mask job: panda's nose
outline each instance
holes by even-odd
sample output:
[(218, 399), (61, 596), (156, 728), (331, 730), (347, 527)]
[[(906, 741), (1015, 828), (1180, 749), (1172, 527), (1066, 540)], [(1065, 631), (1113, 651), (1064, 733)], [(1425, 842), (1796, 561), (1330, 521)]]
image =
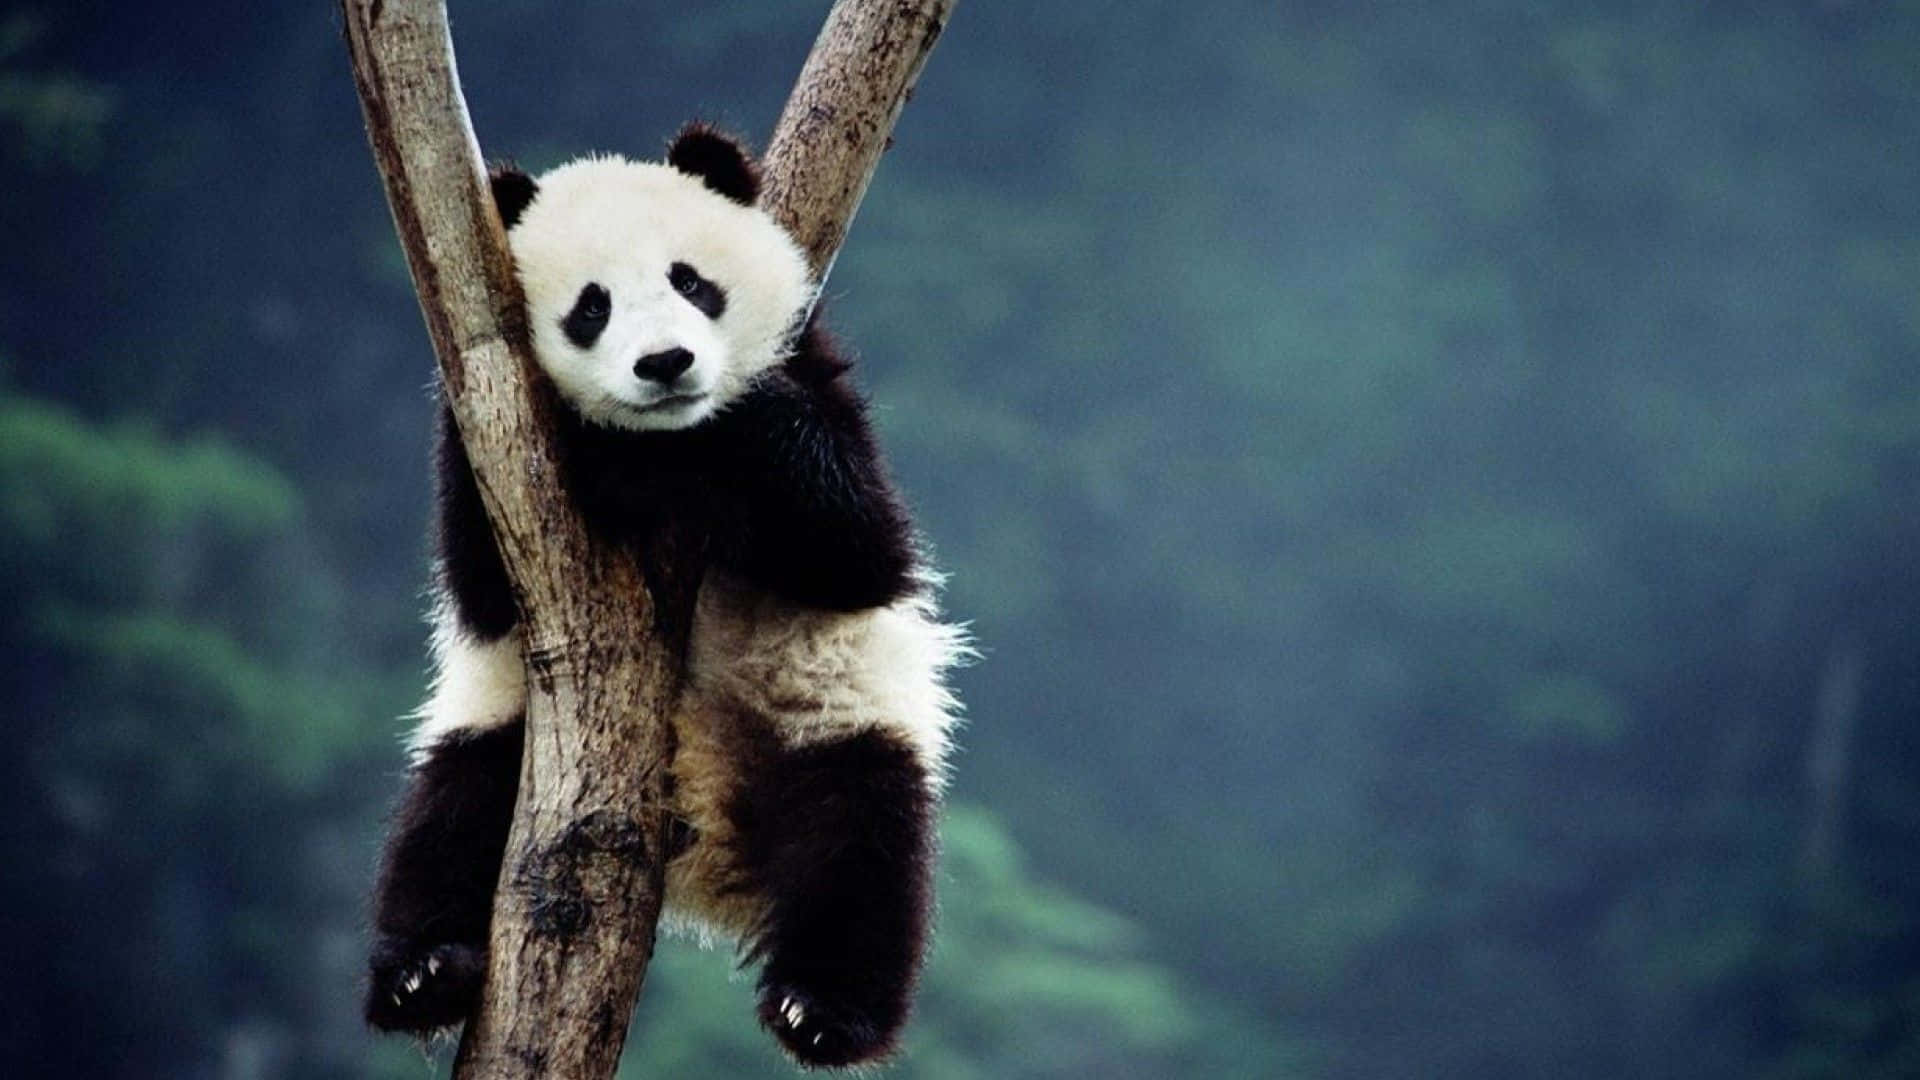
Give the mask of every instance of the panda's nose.
[(687, 348), (678, 347), (640, 357), (634, 366), (634, 373), (641, 379), (664, 383), (671, 381), (691, 367), (695, 357)]

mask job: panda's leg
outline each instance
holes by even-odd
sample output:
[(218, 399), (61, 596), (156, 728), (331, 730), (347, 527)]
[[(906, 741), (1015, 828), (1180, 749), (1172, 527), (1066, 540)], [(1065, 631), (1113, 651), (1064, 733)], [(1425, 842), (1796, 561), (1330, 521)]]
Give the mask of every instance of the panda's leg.
[(482, 980), (492, 899), (517, 794), (526, 692), (517, 610), (458, 431), (443, 409), (437, 452), (439, 600), (433, 638), (436, 678), (412, 739), (413, 763), (386, 843), (374, 900), (374, 936), (365, 1017), (377, 1028), (425, 1033), (458, 1022), (469, 1013)]
[(883, 729), (870, 729), (854, 735), (779, 750), (743, 791), (738, 828), (752, 871), (770, 903), (752, 953), (765, 961), (759, 983), (761, 1021), (801, 1063), (810, 1066), (842, 1066), (879, 1058), (893, 1049), (907, 1016), (926, 945), (931, 912), (936, 782), (910, 743)]
[(441, 671), (414, 738), (414, 759), (385, 849), (374, 901), (374, 941), (365, 1011), (367, 1020), (379, 1029), (425, 1033), (463, 1021), (475, 1002), (482, 977), (493, 896), (516, 799), (523, 741), (524, 685), (517, 633), (488, 644), (456, 639), (439, 647)]

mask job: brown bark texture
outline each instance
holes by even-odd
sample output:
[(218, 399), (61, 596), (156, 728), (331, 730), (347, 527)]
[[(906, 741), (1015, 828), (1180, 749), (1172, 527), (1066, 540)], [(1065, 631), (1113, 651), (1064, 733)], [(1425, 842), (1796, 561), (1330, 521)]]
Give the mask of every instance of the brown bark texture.
[(901, 112), (926, 59), (948, 21), (955, 0), (841, 0), (834, 5), (784, 107), (765, 155), (765, 183), (760, 203), (800, 242), (818, 281), (824, 282)]
[[(643, 552), (597, 542), (563, 498), (551, 435), (556, 402), (548, 385), (533, 374), (521, 297), (456, 74), (444, 0), (341, 0), (349, 51), (370, 140), (452, 407), (519, 600), (528, 649), (529, 701), (519, 800), (495, 902), (484, 998), (464, 1034), (453, 1071), (460, 1078), (597, 1078), (613, 1076), (651, 951), (663, 893), (664, 783), (672, 758), (671, 724), (686, 622), (699, 572), (693, 552), (668, 535)], [(766, 205), (806, 248), (816, 273), (823, 280), (918, 72), (951, 11), (953, 0), (838, 0), (829, 16), (768, 147)]]

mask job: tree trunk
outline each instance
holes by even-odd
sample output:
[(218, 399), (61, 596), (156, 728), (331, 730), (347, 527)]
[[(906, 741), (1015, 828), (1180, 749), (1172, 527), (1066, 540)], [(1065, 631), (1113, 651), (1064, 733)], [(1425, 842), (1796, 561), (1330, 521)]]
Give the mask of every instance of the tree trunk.
[[(671, 763), (670, 711), (677, 695), (681, 639), (700, 568), (666, 536), (653, 550), (636, 552), (599, 544), (564, 500), (551, 438), (556, 400), (531, 371), (523, 304), (458, 82), (443, 0), (341, 0), (354, 73), (373, 149), (452, 407), (519, 601), (528, 650), (529, 701), (519, 800), (495, 900), (486, 991), (464, 1035), (454, 1071), (461, 1078), (594, 1078), (612, 1076), (651, 952), (663, 887), (664, 781)], [(766, 206), (804, 245), (817, 275), (824, 279), (916, 75), (951, 11), (952, 0), (838, 0), (828, 18), (768, 148)]]

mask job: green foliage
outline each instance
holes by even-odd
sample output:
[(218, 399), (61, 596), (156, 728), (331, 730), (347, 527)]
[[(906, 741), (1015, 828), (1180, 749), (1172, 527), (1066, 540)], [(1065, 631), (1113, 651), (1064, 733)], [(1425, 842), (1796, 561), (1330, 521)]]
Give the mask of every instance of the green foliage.
[[(299, 592), (276, 580), (277, 571), (315, 571), (286, 546), (303, 512), (292, 488), (277, 472), (212, 439), (180, 444), (136, 428), (92, 425), (66, 410), (0, 390), (0, 548), (9, 553), (0, 576), (0, 682), (19, 711), (14, 734), (25, 750), (0, 771), (0, 815), (36, 842), (37, 857), (19, 855), (7, 877), (15, 916), (40, 929), (44, 942), (21, 945), (27, 982), (63, 987), (56, 1001), (94, 1016), (97, 1039), (33, 1049), (40, 1065), (97, 1074), (128, 1058), (152, 1062), (201, 1060), (214, 1049), (218, 1018), (235, 982), (262, 1007), (286, 1015), (305, 981), (281, 972), (301, 927), (316, 925), (303, 894), (343, 901), (352, 894), (275, 855), (304, 835), (319, 835), (328, 771), (363, 750), (366, 726), (353, 720), (378, 699), (364, 690), (330, 685), (292, 660), (259, 621), (299, 617)], [(31, 1023), (48, 1014), (45, 1002), (21, 1007)]]
[[(8, 493), (0, 521), (28, 559), (84, 564), (119, 562), (143, 569), (168, 563), (158, 548), (199, 527), (247, 539), (285, 528), (297, 510), (297, 498), (288, 483), (273, 471), (218, 444), (205, 441), (179, 449), (149, 433), (129, 428), (100, 431), (62, 409), (8, 395), (0, 397), (0, 484)], [(124, 555), (116, 561), (103, 551), (74, 552), (68, 545), (94, 541), (111, 544)], [(127, 551), (125, 544), (152, 544), (154, 549)], [(136, 583), (120, 576), (118, 588)]]

